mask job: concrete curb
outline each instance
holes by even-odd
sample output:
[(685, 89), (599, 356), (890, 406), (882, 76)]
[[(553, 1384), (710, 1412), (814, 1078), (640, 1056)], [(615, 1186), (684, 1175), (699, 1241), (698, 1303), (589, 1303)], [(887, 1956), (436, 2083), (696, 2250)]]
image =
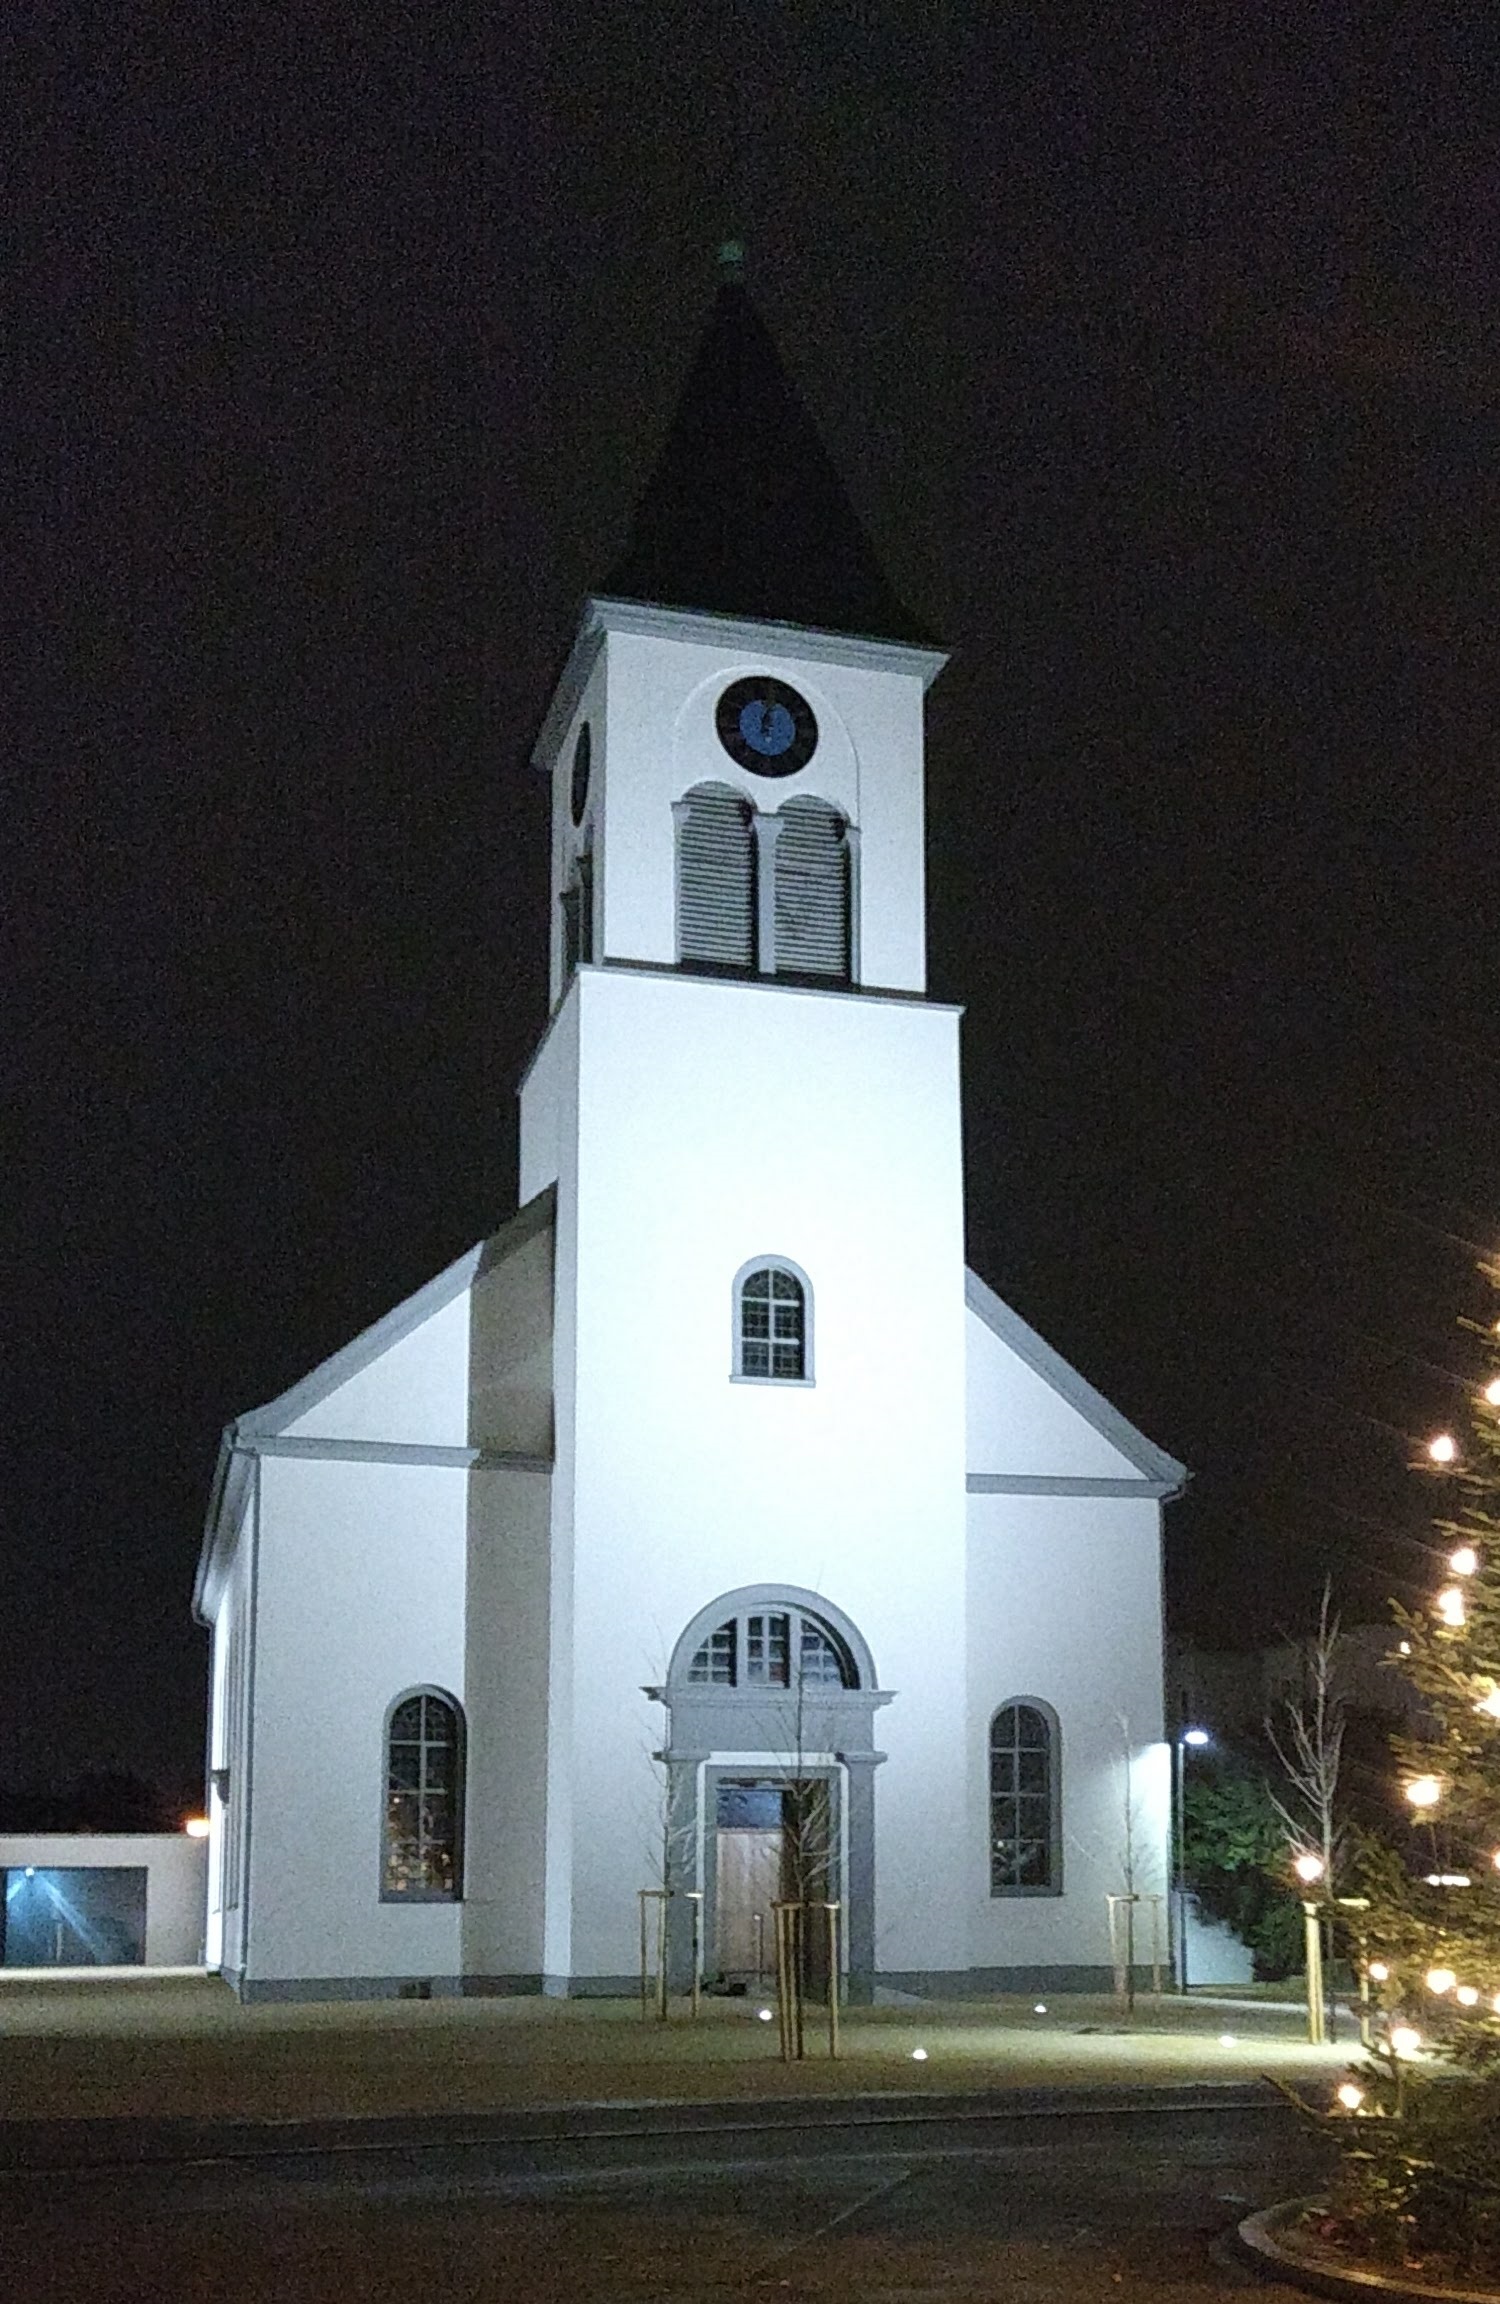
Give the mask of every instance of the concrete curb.
[(563, 2101), (476, 2114), (401, 2115), (353, 2119), (234, 2121), (118, 2118), (0, 2123), (0, 2176), (72, 2170), (194, 2166), (269, 2158), (572, 2145), (692, 2136), (730, 2141), (797, 2132), (900, 2130), (905, 2140), (924, 2129), (967, 2122), (979, 2127), (1043, 2119), (1134, 2116), (1268, 2109), (1275, 2100), (1264, 2083), (1176, 2083), (1154, 2087), (1065, 2087), (952, 2093), (870, 2092), (858, 2095), (690, 2101), (675, 2099)]
[(1427, 2283), (1363, 2268), (1335, 2269), (1308, 2259), (1285, 2246), (1282, 2240), (1293, 2224), (1307, 2209), (1320, 2205), (1314, 2198), (1302, 2198), (1274, 2205), (1247, 2218), (1236, 2228), (1240, 2249), (1259, 2272), (1331, 2298), (1343, 2299), (1380, 2297), (1394, 2304), (1500, 2304), (1500, 2295), (1495, 2290)]

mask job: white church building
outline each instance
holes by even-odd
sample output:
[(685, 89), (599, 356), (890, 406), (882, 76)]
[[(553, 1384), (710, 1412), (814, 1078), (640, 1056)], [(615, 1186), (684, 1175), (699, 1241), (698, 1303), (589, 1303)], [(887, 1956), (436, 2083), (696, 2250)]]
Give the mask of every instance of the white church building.
[[(1161, 1506), (1187, 1478), (964, 1266), (959, 1009), (927, 996), (922, 705), (945, 659), (889, 591), (817, 436), (743, 288), (725, 283), (620, 567), (586, 607), (534, 755), (551, 788), (551, 1010), (519, 1092), (520, 1212), (288, 1392), (225, 1431), (194, 1600), (212, 1635), (208, 1959), (247, 2000), (431, 1992), (617, 1993), (636, 1984), (640, 1890), (697, 1891), (707, 1977), (743, 1980), (815, 1846), (817, 1894), (841, 1905), (848, 1996), (1098, 1986), (1109, 1974), (1108, 1897), (1167, 1889), (1169, 1769), (1162, 1719)], [(670, 1899), (673, 1981), (684, 1981), (691, 1901)]]

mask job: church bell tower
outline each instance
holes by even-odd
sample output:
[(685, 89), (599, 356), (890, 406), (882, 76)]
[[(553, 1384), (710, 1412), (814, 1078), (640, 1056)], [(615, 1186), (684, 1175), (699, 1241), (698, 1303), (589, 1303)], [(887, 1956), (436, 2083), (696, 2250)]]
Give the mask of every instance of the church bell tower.
[[(964, 1344), (958, 1014), (926, 999), (922, 728), (923, 694), (945, 659), (890, 590), (809, 416), (742, 286), (727, 281), (620, 561), (590, 601), (534, 755), (551, 782), (551, 1018), (522, 1090), (521, 1197), (556, 1188), (556, 1469), (553, 1488), (546, 1972), (557, 1979), (621, 1970), (596, 1888), (631, 1868), (626, 1838), (640, 1834), (599, 1755), (638, 1735), (641, 1688), (659, 1694), (678, 1634), (719, 1596), (761, 1590), (824, 1597), (876, 1660), (883, 1736), (905, 1763), (880, 1795), (870, 1726), (819, 1764), (837, 1774), (851, 1980), (874, 1973), (881, 1801), (909, 1810), (898, 1839), (961, 1840), (963, 1716)], [(669, 1699), (661, 1757), (671, 1785), (675, 1886), (701, 1875), (716, 1754), (687, 1734)], [(911, 1573), (920, 1560), (924, 1629), (913, 1621)]]

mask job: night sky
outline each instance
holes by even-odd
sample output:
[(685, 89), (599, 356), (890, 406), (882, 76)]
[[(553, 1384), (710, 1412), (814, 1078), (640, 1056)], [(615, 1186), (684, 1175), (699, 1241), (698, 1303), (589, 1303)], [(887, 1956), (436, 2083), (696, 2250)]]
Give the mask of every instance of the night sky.
[(39, 1787), (103, 1766), (188, 1785), (199, 1767), (206, 1645), (188, 1601), (219, 1427), (282, 1388), (501, 1220), (514, 1204), (514, 1083), (545, 1018), (546, 805), (526, 757), (584, 594), (613, 561), (712, 299), (717, 240), (745, 236), (751, 287), (901, 594), (954, 651), (929, 712), (930, 987), (965, 1004), (970, 1260), (1195, 1479), (1167, 1521), (1171, 1619), (1184, 1634), (1239, 1645), (1303, 1624), (1326, 1568), (1352, 1620), (1418, 1574), (1429, 1492), (1405, 1469), (1415, 1437), (1456, 1412), (1477, 1255), (1500, 1241), (1496, 1161), (1497, 189), (1495, 56), (1453, 10), (1381, 37), (1364, 11), (1326, 4), (1088, 12), (931, 5), (399, 7), (60, 9), (18, 1), (3, 37), (27, 124), (11, 155), (15, 298), (5, 351), (6, 664), (19, 690), (4, 750), (7, 1311), (0, 1410), (0, 1786)]

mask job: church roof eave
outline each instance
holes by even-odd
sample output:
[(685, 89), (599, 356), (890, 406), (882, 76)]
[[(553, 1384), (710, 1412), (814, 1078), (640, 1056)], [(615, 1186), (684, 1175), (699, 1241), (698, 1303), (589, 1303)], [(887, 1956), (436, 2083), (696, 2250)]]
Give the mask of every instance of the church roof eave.
[(249, 1456), (237, 1446), (238, 1427), (234, 1424), (225, 1427), (221, 1437), (193, 1587), (192, 1610), (195, 1621), (206, 1626), (212, 1623), (220, 1576), (238, 1533), (249, 1492), (251, 1465)]
[(1180, 1494), (1191, 1478), (1188, 1468), (1151, 1441), (972, 1271), (965, 1269), (965, 1303), (980, 1320), (1135, 1469), (1138, 1479), (1059, 1479), (969, 1471), (970, 1493), (1105, 1493), (1165, 1500)]

